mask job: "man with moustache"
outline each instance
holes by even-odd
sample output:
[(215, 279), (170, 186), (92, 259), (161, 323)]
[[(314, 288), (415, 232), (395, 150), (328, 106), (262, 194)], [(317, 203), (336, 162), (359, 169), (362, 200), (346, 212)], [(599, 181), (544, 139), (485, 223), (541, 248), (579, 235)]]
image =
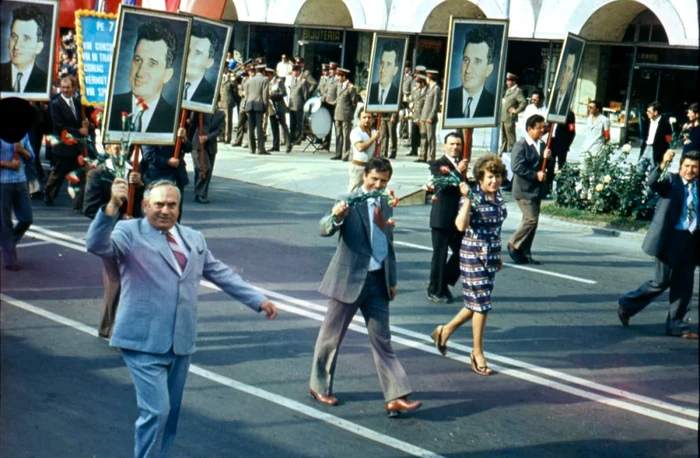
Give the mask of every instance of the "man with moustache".
[(465, 118), (469, 119), (483, 117), (493, 117), (495, 113), (495, 95), (486, 89), (485, 84), (494, 69), (494, 57), (496, 50), (496, 41), (491, 32), (488, 28), (475, 28), (467, 33), (463, 50), (460, 75), (462, 85), (449, 89), (448, 98), (447, 118)]
[(7, 41), (9, 50), (10, 61), (0, 64), (0, 91), (24, 93), (47, 92), (47, 72), (36, 64), (36, 58), (44, 48), (44, 38), (50, 38), (50, 24), (48, 19), (35, 5), (24, 5), (13, 10), (10, 29), (10, 36)]
[(122, 131), (122, 113), (136, 113), (138, 108), (137, 98), (142, 98), (148, 107), (137, 122), (133, 130), (138, 133), (146, 132), (151, 133), (171, 133), (175, 124), (175, 108), (163, 98), (162, 93), (165, 85), (172, 79), (174, 72), (173, 66), (177, 47), (177, 37), (168, 23), (156, 20), (144, 24), (139, 27), (129, 74), (130, 92), (114, 95), (111, 102), (109, 130), (114, 131)]
[(211, 104), (213, 100), (215, 92), (215, 86), (205, 78), (206, 71), (214, 64), (216, 55), (218, 51), (219, 41), (216, 33), (212, 30), (203, 26), (202, 24), (197, 23), (192, 25), (192, 31), (189, 44), (189, 50), (185, 74), (185, 81), (183, 93), (183, 100), (198, 103)]

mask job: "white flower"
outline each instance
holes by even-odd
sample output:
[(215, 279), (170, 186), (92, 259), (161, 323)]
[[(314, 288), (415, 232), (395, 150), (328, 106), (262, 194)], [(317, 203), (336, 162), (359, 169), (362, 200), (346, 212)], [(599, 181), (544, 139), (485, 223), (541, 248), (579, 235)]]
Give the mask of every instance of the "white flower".
[(623, 151), (621, 152), (627, 153), (631, 152), (632, 146), (629, 142), (628, 144), (623, 145), (621, 149)]
[(604, 188), (603, 184), (598, 184), (597, 186), (596, 184), (595, 190), (599, 192), (603, 190)]
[(606, 175), (603, 180), (605, 184), (609, 184), (611, 182), (612, 178), (608, 175)]
[(669, 120), (670, 124), (672, 124), (672, 125), (676, 123), (677, 121), (678, 120), (674, 117), (670, 117)]

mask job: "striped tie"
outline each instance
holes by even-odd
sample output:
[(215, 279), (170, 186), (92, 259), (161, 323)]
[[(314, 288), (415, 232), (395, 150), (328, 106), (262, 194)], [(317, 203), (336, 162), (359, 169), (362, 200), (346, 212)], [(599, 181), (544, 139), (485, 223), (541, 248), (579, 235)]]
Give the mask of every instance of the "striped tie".
[(687, 211), (687, 215), (686, 224), (689, 231), (693, 233), (697, 227), (697, 216), (695, 210), (695, 204), (693, 196), (693, 183), (689, 183), (686, 185), (687, 191), (686, 205)]
[(187, 264), (187, 258), (185, 254), (182, 250), (177, 241), (170, 233), (171, 232), (166, 232), (166, 237), (169, 243), (169, 245), (183, 273)]

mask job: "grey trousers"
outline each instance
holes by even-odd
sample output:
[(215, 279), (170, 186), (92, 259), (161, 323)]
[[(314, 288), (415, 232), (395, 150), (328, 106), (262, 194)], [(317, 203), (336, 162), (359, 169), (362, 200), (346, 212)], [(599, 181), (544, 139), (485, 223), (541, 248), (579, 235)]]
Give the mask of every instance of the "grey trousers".
[(350, 135), (352, 128), (352, 121), (335, 121), (336, 133), (336, 156), (340, 157), (345, 161), (349, 160), (351, 148)]
[(531, 249), (537, 229), (540, 212), (541, 200), (539, 199), (530, 200), (524, 199), (517, 199), (517, 203), (522, 213), (522, 218), (521, 223), (517, 230), (510, 238), (509, 243), (526, 257), (531, 256)]
[(375, 365), (386, 402), (411, 394), (411, 389), (405, 371), (396, 356), (392, 347), (389, 323), (389, 303), (386, 291), (384, 274), (382, 271), (368, 274), (363, 290), (355, 303), (349, 304), (330, 299), (327, 312), (319, 333), (315, 348), (310, 380), (310, 388), (321, 394), (332, 395), (334, 378), (340, 345), (355, 314), (359, 308), (366, 323)]
[(380, 125), (379, 140), (381, 156), (395, 158), (397, 151), (397, 122), (391, 123), (391, 115), (386, 116), (382, 116), (382, 120)]
[(689, 315), (692, 308), (690, 304), (692, 298), (697, 260), (696, 255), (696, 241), (688, 231), (676, 231), (675, 238), (676, 242), (684, 245), (684, 249), (680, 252), (680, 257), (677, 263), (672, 267), (656, 258), (656, 262), (654, 279), (645, 282), (637, 289), (622, 296), (618, 302), (628, 316), (633, 316), (641, 311), (657, 297), (670, 288), (669, 297), (669, 309), (665, 326), (667, 335), (679, 336), (690, 331), (689, 324)]
[(135, 439), (134, 454), (135, 458), (167, 457), (175, 439), (184, 389), (190, 363), (190, 355), (182, 356), (174, 354), (171, 350), (164, 354), (155, 354), (122, 349), (121, 354), (130, 372), (136, 393), (139, 416), (135, 424)]
[(516, 142), (516, 123), (501, 123), (501, 130), (503, 138), (502, 143), (499, 150), (499, 155), (505, 152), (511, 152), (515, 142)]
[(216, 155), (211, 153), (210, 149), (205, 146), (204, 159), (205, 165), (205, 178), (202, 180), (201, 171), (201, 152), (199, 149), (196, 151), (192, 151), (192, 157), (194, 169), (194, 192), (197, 197), (207, 198), (209, 185), (211, 181)]

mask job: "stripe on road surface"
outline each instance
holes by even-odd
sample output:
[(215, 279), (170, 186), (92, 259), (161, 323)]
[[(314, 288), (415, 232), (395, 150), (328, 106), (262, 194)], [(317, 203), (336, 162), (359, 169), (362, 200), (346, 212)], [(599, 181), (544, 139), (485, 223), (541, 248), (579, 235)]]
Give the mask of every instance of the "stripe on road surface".
[[(278, 405), (344, 430), (361, 437), (395, 449), (406, 454), (418, 457), (442, 458), (442, 456), (430, 451), (399, 440), (395, 438), (375, 431), (360, 425), (329, 414), (313, 408), (299, 402), (253, 386), (246, 384), (195, 365), (191, 364), (188, 371), (208, 380)], [(36, 314), (50, 320), (88, 334), (94, 337), (98, 336), (96, 330), (82, 323), (45, 310), (23, 301), (18, 300), (4, 294), (0, 294), (0, 300), (26, 311)]]

